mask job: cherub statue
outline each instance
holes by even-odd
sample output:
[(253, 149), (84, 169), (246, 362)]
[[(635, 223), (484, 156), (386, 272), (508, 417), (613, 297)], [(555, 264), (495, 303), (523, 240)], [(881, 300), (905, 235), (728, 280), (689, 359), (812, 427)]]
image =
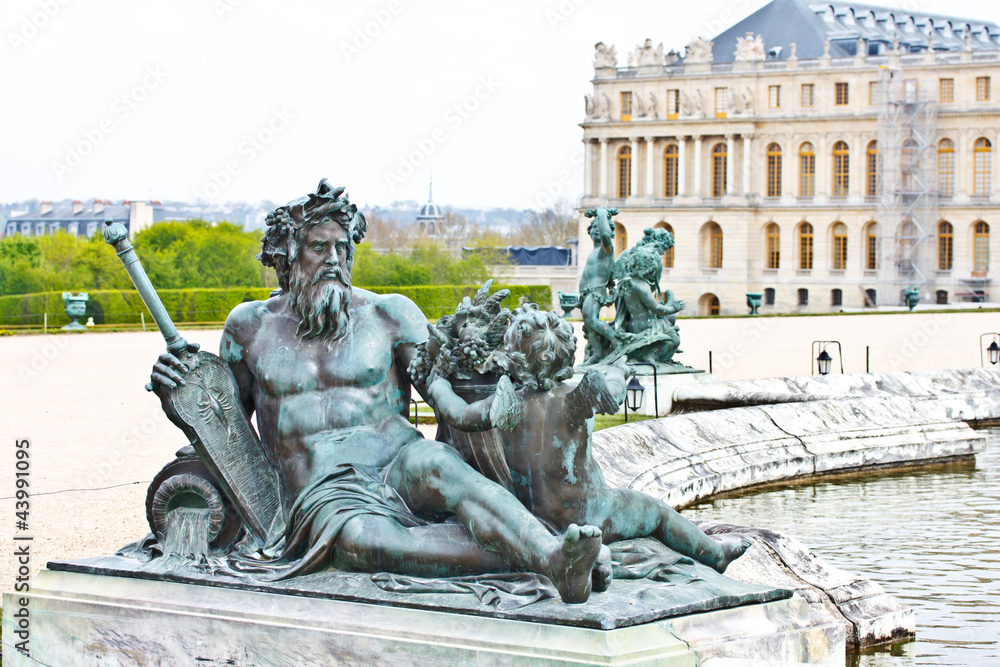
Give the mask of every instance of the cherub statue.
[[(625, 395), (626, 369), (623, 360), (602, 370), (590, 369), (576, 387), (563, 383), (572, 376), (576, 343), (572, 326), (554, 312), (540, 311), (534, 303), (514, 311), (513, 319), (503, 338), (503, 351), (512, 383), (505, 375), (493, 396), (469, 404), (455, 393), (446, 378), (434, 378), (428, 387), (428, 397), (440, 418), (462, 430), (500, 428), (516, 496), (532, 514), (562, 532), (574, 525), (601, 526), (603, 543), (650, 536), (678, 552), (721, 572), (749, 546), (744, 539), (714, 540), (664, 502), (633, 490), (610, 488), (590, 449), (594, 415), (616, 413)], [(606, 588), (611, 572), (599, 566), (594, 572), (594, 590)]]

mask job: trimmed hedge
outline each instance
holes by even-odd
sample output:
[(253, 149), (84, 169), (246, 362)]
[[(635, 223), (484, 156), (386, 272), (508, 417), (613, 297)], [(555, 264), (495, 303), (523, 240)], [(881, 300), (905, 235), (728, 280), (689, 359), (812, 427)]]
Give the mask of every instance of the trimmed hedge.
[[(243, 302), (268, 299), (271, 288), (193, 288), (158, 290), (160, 298), (174, 322), (188, 323), (224, 321), (233, 307)], [(62, 292), (44, 292), (32, 294), (0, 296), (0, 326), (42, 325), (44, 312), (49, 314), (49, 326), (58, 327), (67, 324), (70, 319), (65, 315)], [(80, 322), (85, 322), (87, 317), (94, 317), (95, 324), (132, 324), (141, 322), (140, 312), (144, 313), (148, 324), (153, 325), (153, 320), (135, 290), (95, 290), (89, 292), (87, 313)], [(479, 287), (473, 286), (432, 286), (386, 287), (379, 286), (364, 288), (379, 294), (396, 293), (410, 298), (432, 320), (453, 312), (464, 296), (473, 297)], [(544, 309), (551, 309), (551, 290), (545, 285), (513, 286), (496, 285), (493, 291), (503, 288), (510, 289), (512, 294), (504, 302), (513, 309), (522, 295)]]

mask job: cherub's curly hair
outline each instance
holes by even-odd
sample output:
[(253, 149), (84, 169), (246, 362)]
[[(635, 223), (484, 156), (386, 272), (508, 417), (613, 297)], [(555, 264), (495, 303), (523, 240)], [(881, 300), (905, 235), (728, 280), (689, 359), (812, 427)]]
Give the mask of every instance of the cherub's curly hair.
[(576, 342), (572, 325), (553, 311), (540, 311), (536, 304), (529, 303), (514, 311), (513, 319), (504, 337), (504, 346), (508, 359), (508, 371), (516, 385), (530, 389), (547, 391), (553, 388), (560, 382), (572, 377)]
[(261, 239), (262, 251), (257, 257), (263, 265), (274, 267), (280, 287), (287, 293), (289, 270), (297, 254), (301, 240), (308, 229), (327, 220), (335, 222), (348, 232), (349, 240), (347, 252), (348, 267), (352, 266), (354, 245), (361, 242), (367, 231), (367, 222), (364, 216), (344, 193), (347, 188), (330, 186), (326, 178), (320, 181), (315, 193), (292, 201), (268, 214), (266, 218), (267, 230)]

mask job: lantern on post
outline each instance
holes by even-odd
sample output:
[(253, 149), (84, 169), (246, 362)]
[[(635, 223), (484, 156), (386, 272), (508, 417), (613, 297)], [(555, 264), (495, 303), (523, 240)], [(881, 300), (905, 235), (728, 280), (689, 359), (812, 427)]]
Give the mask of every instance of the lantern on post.
[(821, 375), (825, 375), (829, 374), (832, 362), (832, 358), (824, 348), (820, 353), (816, 359), (819, 373)]
[(833, 358), (827, 350), (830, 345), (836, 346), (839, 359), (840, 373), (844, 374), (842, 349), (839, 341), (813, 341), (811, 348), (811, 353), (813, 356), (811, 360), (811, 373), (817, 372), (821, 375), (829, 375), (833, 369)]
[(644, 398), (645, 388), (634, 374), (626, 387), (625, 414), (625, 423), (627, 423), (629, 410), (636, 412), (642, 407)]
[[(988, 361), (992, 366), (996, 366), (1000, 361), (1000, 337), (1000, 333), (985, 333), (980, 336), (981, 360), (981, 364), (984, 368), (986, 359), (983, 358), (983, 350), (985, 349)], [(989, 346), (984, 346), (984, 340), (988, 337), (992, 337), (992, 341)]]

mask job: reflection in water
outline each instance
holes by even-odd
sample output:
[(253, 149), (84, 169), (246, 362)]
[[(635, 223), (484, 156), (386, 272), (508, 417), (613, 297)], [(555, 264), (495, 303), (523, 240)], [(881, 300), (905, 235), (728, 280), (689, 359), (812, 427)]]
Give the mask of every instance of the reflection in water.
[(885, 647), (859, 656), (849, 656), (848, 665), (863, 667), (900, 667), (912, 665), (1000, 665), (1000, 428), (980, 431), (987, 439), (986, 449), (974, 463), (958, 463), (910, 472), (898, 471), (810, 483), (722, 498), (684, 510), (685, 516), (769, 529), (795, 536), (828, 562), (848, 572), (863, 574), (880, 584), (901, 603), (915, 609), (917, 640)]

